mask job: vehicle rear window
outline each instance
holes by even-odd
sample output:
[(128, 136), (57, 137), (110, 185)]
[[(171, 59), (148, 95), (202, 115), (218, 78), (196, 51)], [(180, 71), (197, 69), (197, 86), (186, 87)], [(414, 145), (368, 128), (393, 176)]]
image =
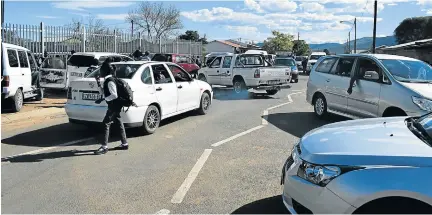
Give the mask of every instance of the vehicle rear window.
[[(116, 67), (115, 75), (117, 78), (126, 79), (132, 79), (136, 72), (140, 67), (142, 65), (138, 64), (114, 64), (112, 65)], [(93, 78), (97, 76), (100, 76), (100, 68), (97, 69), (87, 76), (87, 78)]]
[(9, 65), (11, 67), (19, 67), (17, 52), (14, 50), (9, 49), (7, 50)]
[(252, 66), (263, 65), (264, 63), (262, 57), (258, 55), (250, 55), (248, 56), (241, 56), (237, 58), (236, 66), (244, 65), (247, 66)]
[(58, 56), (54, 57), (49, 57), (45, 59), (41, 67), (41, 68), (54, 69), (66, 69), (66, 64), (64, 63), (66, 59), (61, 57), (57, 57)]
[(81, 67), (85, 67), (96, 66), (99, 64), (98, 60), (93, 57), (94, 56), (78, 55), (72, 55), (74, 56), (70, 57), (67, 63), (67, 65)]
[(276, 58), (275, 63), (274, 65), (279, 66), (295, 66), (295, 61), (292, 59), (277, 59)]
[(169, 54), (155, 54), (151, 60), (151, 61), (164, 62), (172, 62), (172, 56)]

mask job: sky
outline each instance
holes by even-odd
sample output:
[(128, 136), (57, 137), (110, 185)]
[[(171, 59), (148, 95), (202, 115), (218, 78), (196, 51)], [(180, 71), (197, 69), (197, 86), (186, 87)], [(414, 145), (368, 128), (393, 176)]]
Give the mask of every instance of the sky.
[[(167, 5), (172, 5), (181, 11), (181, 18), (184, 28), (177, 32), (182, 33), (187, 30), (197, 30), (201, 36), (206, 36), (209, 41), (216, 40), (233, 39), (260, 42), (271, 36), (271, 31), (275, 30), (297, 36), (309, 43), (320, 43), (331, 42), (344, 43), (348, 38), (348, 31), (354, 38), (354, 30), (351, 23), (357, 16), (357, 38), (366, 37), (371, 37), (373, 33), (373, 18), (374, 0), (260, 0), (188, 1), (162, 1)], [(112, 29), (117, 28), (129, 31), (132, 25), (124, 20), (127, 14), (138, 6), (139, 1), (82, 0), (68, 1), (29, 1), (5, 0), (5, 23), (18, 24), (37, 25), (41, 22), (50, 26), (62, 26), (70, 23), (74, 19), (86, 20), (89, 16), (93, 16), (103, 21), (104, 25)], [(377, 36), (380, 37), (392, 35), (395, 28), (406, 18), (420, 16), (432, 16), (432, 0), (378, 0), (378, 9)], [(343, 23), (339, 21), (348, 21)]]

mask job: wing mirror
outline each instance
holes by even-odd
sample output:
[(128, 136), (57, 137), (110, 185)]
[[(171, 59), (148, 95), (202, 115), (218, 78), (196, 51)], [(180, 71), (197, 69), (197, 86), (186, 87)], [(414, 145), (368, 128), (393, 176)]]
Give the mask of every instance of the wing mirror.
[(366, 71), (364, 77), (366, 80), (370, 80), (377, 81), (379, 80), (379, 76), (378, 72), (374, 71)]

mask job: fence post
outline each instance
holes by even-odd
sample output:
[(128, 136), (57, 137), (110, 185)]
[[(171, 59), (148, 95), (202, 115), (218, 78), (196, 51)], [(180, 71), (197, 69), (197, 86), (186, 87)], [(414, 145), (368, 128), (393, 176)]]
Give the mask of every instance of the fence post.
[(115, 29), (114, 32), (114, 53), (117, 53), (117, 33), (116, 35), (117, 31)]
[(192, 54), (192, 40), (190, 40), (189, 49), (190, 53), (190, 57)]
[(86, 52), (86, 30), (84, 24), (80, 30), (82, 30), (82, 42), (83, 52)]
[(176, 40), (176, 54), (179, 54), (179, 43), (177, 37)]
[(45, 49), (45, 35), (44, 28), (44, 24), (42, 21), (40, 24), (40, 32), (41, 44), (40, 48), (41, 46), (41, 52), (42, 56), (43, 56)]

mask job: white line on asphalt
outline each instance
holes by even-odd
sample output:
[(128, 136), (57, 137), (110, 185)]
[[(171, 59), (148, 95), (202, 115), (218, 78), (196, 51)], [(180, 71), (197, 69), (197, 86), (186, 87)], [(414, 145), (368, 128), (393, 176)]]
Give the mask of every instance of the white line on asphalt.
[(156, 214), (168, 214), (171, 212), (169, 210), (165, 209), (161, 209), (161, 210), (155, 213)]
[(1, 161), (5, 160), (21, 156), (27, 155), (34, 154), (42, 152), (51, 150), (59, 147), (64, 146), (72, 145), (77, 143), (82, 142), (93, 139), (93, 137), (89, 138), (86, 138), (78, 140), (68, 142), (54, 146), (48, 147), (43, 148), (27, 152), (19, 154), (6, 157), (0, 159), (3, 160)]
[(263, 111), (262, 118), (262, 125), (268, 125), (268, 111), (273, 109), (278, 108), (285, 105), (292, 103), (293, 101), (291, 97), (291, 95), (293, 95), (302, 93), (304, 92), (295, 92), (297, 93), (292, 93), (287, 96), (288, 98), (288, 102), (284, 103), (271, 107), (270, 107)]
[(183, 183), (179, 188), (172, 198), (171, 201), (173, 203), (181, 203), (186, 194), (199, 173), (201, 169), (210, 155), (212, 151), (212, 149), (205, 149), (203, 153), (194, 166)]
[(268, 123), (268, 110), (264, 110), (262, 116), (262, 125), (267, 125)]
[(218, 142), (211, 145), (212, 147), (216, 147), (233, 140), (239, 137), (243, 136), (256, 130), (260, 129), (264, 127), (265, 126), (261, 125), (256, 127), (255, 127), (240, 133), (223, 140)]

